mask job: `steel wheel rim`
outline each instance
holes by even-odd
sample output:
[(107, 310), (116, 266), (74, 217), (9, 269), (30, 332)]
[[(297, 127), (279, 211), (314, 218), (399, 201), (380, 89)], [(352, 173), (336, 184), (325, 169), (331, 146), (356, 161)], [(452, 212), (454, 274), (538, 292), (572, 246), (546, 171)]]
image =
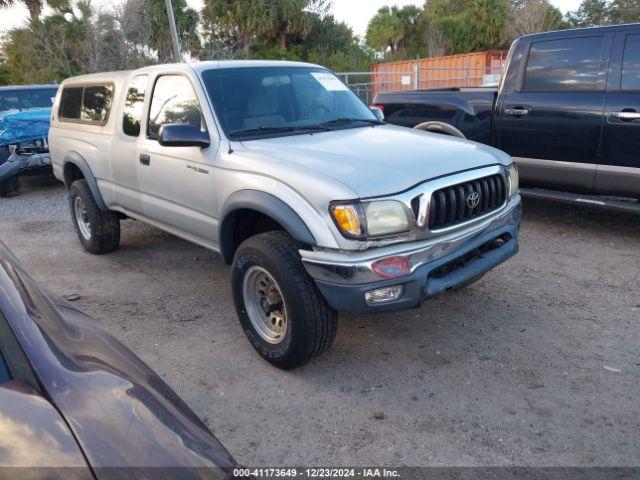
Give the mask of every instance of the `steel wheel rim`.
[(270, 273), (262, 267), (253, 266), (245, 273), (243, 281), (243, 297), (246, 311), (253, 327), (263, 340), (271, 344), (278, 344), (283, 341), (287, 331), (288, 325), (286, 311), (286, 305), (280, 287)]
[(86, 240), (91, 240), (91, 228), (85, 204), (81, 197), (76, 197), (74, 201), (74, 213), (77, 224), (81, 234)]

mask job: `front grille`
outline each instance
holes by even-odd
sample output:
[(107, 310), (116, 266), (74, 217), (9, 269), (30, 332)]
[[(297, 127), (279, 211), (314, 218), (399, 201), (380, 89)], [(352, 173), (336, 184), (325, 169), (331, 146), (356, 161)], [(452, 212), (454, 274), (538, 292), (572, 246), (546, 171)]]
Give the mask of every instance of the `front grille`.
[[(507, 191), (506, 178), (499, 174), (489, 176), (451, 186), (435, 191), (432, 196), (429, 209), (429, 229), (433, 230), (451, 226), (477, 217), (497, 209), (503, 205), (506, 199)], [(478, 204), (474, 205), (476, 199)]]

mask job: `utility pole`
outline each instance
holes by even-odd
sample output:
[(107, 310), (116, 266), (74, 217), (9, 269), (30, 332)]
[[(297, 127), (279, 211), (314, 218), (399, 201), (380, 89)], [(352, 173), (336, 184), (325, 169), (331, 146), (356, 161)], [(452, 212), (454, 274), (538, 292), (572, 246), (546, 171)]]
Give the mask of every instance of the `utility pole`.
[(170, 29), (171, 36), (172, 40), (174, 62), (178, 63), (182, 62), (178, 37), (174, 14), (171, 0), (165, 0)]

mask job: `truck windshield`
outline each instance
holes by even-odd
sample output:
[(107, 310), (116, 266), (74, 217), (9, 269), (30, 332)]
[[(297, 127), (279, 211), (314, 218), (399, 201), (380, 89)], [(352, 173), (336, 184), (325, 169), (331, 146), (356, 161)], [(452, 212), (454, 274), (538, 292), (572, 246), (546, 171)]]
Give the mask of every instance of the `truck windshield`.
[(244, 67), (214, 69), (203, 72), (202, 76), (218, 117), (228, 137), (235, 140), (244, 140), (328, 130), (363, 127), (381, 123), (370, 110), (350, 89), (327, 69), (310, 67)]
[(51, 107), (58, 88), (53, 87), (51, 88), (17, 89), (0, 90), (0, 112), (11, 110), (22, 110), (26, 109)]

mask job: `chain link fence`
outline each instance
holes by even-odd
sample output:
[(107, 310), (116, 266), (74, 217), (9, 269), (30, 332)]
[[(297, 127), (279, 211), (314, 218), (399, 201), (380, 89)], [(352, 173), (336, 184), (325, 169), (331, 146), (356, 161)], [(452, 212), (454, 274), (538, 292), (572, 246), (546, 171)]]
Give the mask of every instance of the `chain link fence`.
[(372, 104), (376, 94), (386, 92), (405, 90), (443, 88), (460, 87), (497, 86), (503, 68), (490, 67), (457, 67), (414, 68), (410, 70), (389, 72), (385, 71), (357, 72), (339, 72), (335, 74), (346, 84), (367, 104)]

